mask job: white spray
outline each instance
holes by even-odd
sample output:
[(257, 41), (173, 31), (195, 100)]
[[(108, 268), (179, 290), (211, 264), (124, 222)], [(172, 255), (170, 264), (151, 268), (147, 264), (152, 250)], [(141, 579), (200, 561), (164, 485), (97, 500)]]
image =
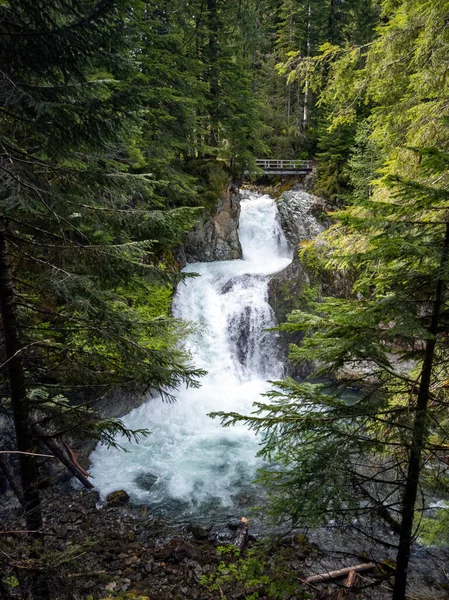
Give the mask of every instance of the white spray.
[(208, 413), (219, 410), (249, 413), (253, 405), (269, 387), (267, 380), (282, 377), (282, 365), (278, 357), (275, 335), (265, 330), (274, 324), (272, 312), (267, 300), (268, 276), (286, 267), (291, 260), (291, 254), (278, 222), (275, 202), (266, 195), (249, 194), (249, 198), (242, 201), (239, 233), (243, 251), (243, 260), (189, 264), (185, 270), (201, 275), (179, 284), (172, 309), (176, 316), (197, 325), (197, 331), (187, 343), (194, 357), (195, 364), (208, 371), (199, 389), (182, 389), (176, 392), (177, 403), (165, 403), (159, 398), (150, 400), (123, 418), (124, 424), (131, 429), (148, 428), (152, 434), (138, 444), (121, 439), (120, 444), (129, 452), (98, 446), (91, 456), (93, 481), (103, 496), (117, 489), (125, 489), (134, 501), (146, 503), (166, 514), (172, 512), (179, 518), (187, 518), (196, 512), (202, 513), (232, 506), (243, 482), (248, 485), (256, 472), (258, 443), (257, 438), (242, 425), (223, 429), (218, 421), (208, 417)]

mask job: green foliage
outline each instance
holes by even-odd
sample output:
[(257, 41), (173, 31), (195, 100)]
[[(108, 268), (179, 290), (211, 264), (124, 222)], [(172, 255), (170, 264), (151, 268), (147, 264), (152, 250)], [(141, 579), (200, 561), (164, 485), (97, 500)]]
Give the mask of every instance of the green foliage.
[[(337, 381), (332, 387), (289, 379), (277, 383), (265, 400), (255, 404), (253, 414), (217, 413), (226, 426), (242, 421), (261, 435), (262, 445), (259, 454), (270, 467), (261, 470), (257, 480), (267, 488), (269, 496), (269, 516), (278, 523), (320, 525), (334, 517), (350, 527), (358, 517), (357, 529), (378, 517), (395, 531), (399, 532), (402, 506), (410, 499), (403, 493), (408, 480), (403, 465), (410, 461), (411, 449), (420, 444), (422, 472), (420, 483), (424, 486), (432, 477), (440, 479), (446, 468), (447, 410), (447, 383), (443, 366), (447, 359), (447, 284), (449, 276), (446, 243), (448, 226), (445, 217), (448, 205), (447, 157), (441, 149), (433, 147), (409, 150), (410, 159), (416, 166), (416, 180), (392, 172), (379, 181), (375, 194), (360, 193), (350, 205), (334, 214), (336, 223), (315, 242), (304, 247), (304, 254), (312, 253), (312, 261), (335, 275), (352, 273), (354, 278), (351, 294), (345, 297), (323, 297), (292, 313), (282, 330), (304, 333), (301, 344), (291, 346), (290, 359), (297, 364), (316, 364), (314, 376), (332, 377)], [(429, 345), (432, 349), (435, 339), (434, 361), (429, 374), (428, 402), (422, 441), (416, 442), (416, 395), (422, 379)], [(441, 312), (434, 331), (434, 306), (441, 301)], [(346, 394), (354, 385), (359, 387), (359, 397), (350, 399)]]
[(442, 508), (437, 511), (435, 517), (427, 517), (421, 518), (421, 516), (416, 516), (420, 523), (419, 538), (422, 543), (433, 546), (446, 546), (449, 542), (449, 510), (446, 508)]
[[(327, 82), (334, 78), (335, 59), (340, 56), (341, 49), (353, 44), (363, 47), (375, 38), (375, 28), (379, 21), (379, 9), (376, 2), (369, 0), (351, 0), (347, 2), (325, 0), (296, 2), (285, 0), (279, 6), (276, 33), (276, 50), (267, 60), (268, 78), (264, 70), (260, 90), (264, 103), (268, 108), (266, 122), (269, 127), (264, 135), (273, 155), (298, 158), (301, 153), (316, 154), (319, 159), (319, 167), (317, 192), (331, 198), (347, 189), (347, 178), (341, 168), (348, 160), (354, 134), (354, 126), (343, 121), (338, 131), (329, 131), (329, 108), (323, 97), (317, 99), (327, 87)], [(351, 74), (354, 74), (353, 63), (360, 65), (360, 50), (347, 55)], [(349, 71), (340, 60), (338, 65), (344, 73)], [(271, 67), (273, 60), (277, 65), (277, 78)], [(360, 112), (356, 101), (352, 106), (352, 111)]]
[(372, 129), (368, 121), (362, 121), (357, 127), (354, 143), (348, 163), (347, 174), (349, 178), (351, 186), (351, 196), (360, 199), (369, 198), (374, 192), (374, 180), (379, 176), (381, 168), (383, 164), (381, 153), (376, 143), (371, 139)]
[(337, 127), (329, 131), (322, 132), (318, 144), (318, 150), (317, 155), (318, 161), (317, 182), (314, 189), (315, 193), (330, 200), (336, 200), (349, 192), (349, 185), (348, 176), (345, 169), (348, 159), (348, 154), (354, 143), (355, 133), (355, 126), (351, 124), (347, 125), (345, 124)]
[(268, 564), (266, 557), (266, 550), (263, 546), (248, 550), (245, 556), (241, 556), (240, 551), (230, 544), (229, 546), (219, 546), (216, 551), (225, 558), (219, 564), (215, 572), (209, 575), (203, 576), (200, 583), (213, 592), (220, 592), (220, 596), (226, 600), (227, 589), (231, 591), (236, 586), (241, 589), (246, 600), (256, 600), (262, 596), (272, 600), (284, 600), (294, 595), (298, 598), (307, 598), (308, 596), (301, 590), (294, 572), (288, 567), (288, 561), (284, 560), (280, 551), (277, 555), (276, 560)]
[[(189, 67), (182, 60), (167, 80), (168, 69), (174, 65), (173, 55), (166, 51), (175, 40), (162, 27), (155, 31), (151, 13), (141, 1), (124, 4), (113, 0), (91, 4), (80, 0), (52, 4), (23, 0), (0, 7), (2, 27), (1, 50), (8, 67), (0, 86), (1, 112), (1, 218), (6, 226), (16, 294), (18, 320), (30, 398), (44, 390), (47, 398), (32, 402), (51, 429), (66, 418), (64, 429), (74, 427), (88, 434), (112, 443), (114, 433), (125, 431), (121, 422), (95, 422), (90, 419), (91, 411), (69, 405), (82, 392), (89, 402), (120, 386), (139, 391), (157, 389), (171, 397), (171, 390), (183, 383), (195, 385), (202, 372), (191, 365), (181, 341), (189, 329), (169, 315), (173, 288), (181, 277), (168, 258), (197, 218), (198, 210), (170, 202), (170, 194), (193, 180), (178, 173), (169, 186), (163, 179), (171, 162), (178, 160), (182, 137), (185, 148), (194, 108), (176, 87)], [(184, 126), (169, 134), (175, 116)], [(158, 50), (158, 65), (144, 52)], [(189, 105), (189, 114), (181, 111), (183, 105)]]
[(11, 588), (15, 588), (19, 587), (20, 583), (17, 578), (18, 577), (12, 576), (7, 576), (2, 579), (2, 583), (7, 586)]

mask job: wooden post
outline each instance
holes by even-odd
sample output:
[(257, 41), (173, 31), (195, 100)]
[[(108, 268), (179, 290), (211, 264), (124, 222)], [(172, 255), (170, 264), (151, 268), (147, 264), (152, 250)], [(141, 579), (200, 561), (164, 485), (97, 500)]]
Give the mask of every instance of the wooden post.
[(248, 534), (249, 522), (246, 517), (242, 517), (240, 521), (239, 525), (233, 545), (241, 551), (243, 551), (248, 539)]

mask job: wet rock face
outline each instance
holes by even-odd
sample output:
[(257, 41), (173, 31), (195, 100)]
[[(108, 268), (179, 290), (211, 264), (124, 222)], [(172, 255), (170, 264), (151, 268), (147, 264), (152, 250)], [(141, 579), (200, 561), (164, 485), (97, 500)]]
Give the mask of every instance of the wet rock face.
[(197, 224), (187, 237), (183, 247), (183, 262), (210, 262), (220, 260), (229, 260), (242, 258), (242, 251), (238, 235), (238, 229), (241, 198), (238, 189), (233, 186), (229, 186), (222, 194), (215, 216), (209, 217)]
[(277, 204), (281, 226), (288, 241), (295, 247), (302, 241), (312, 239), (324, 230), (328, 225), (328, 220), (325, 211), (326, 206), (324, 200), (303, 190), (285, 192), (280, 198)]
[[(325, 211), (325, 204), (323, 200), (301, 189), (283, 193), (277, 204), (280, 222), (285, 235), (294, 250), (292, 263), (283, 270), (278, 273), (270, 280), (268, 289), (269, 301), (278, 323), (285, 322), (288, 314), (294, 310), (302, 308), (302, 294), (306, 285), (312, 283), (308, 270), (302, 263), (298, 255), (298, 247), (301, 242), (312, 239), (322, 232), (329, 224)], [(290, 343), (300, 343), (303, 333), (290, 334), (283, 332), (280, 339), (286, 355)], [(289, 374), (302, 376), (310, 371), (309, 367), (304, 371), (289, 365)]]
[[(325, 229), (329, 223), (325, 211), (325, 205), (323, 200), (302, 190), (286, 192), (281, 196), (277, 204), (280, 222), (285, 235), (294, 250), (292, 263), (273, 277), (269, 284), (269, 302), (274, 311), (278, 323), (284, 322), (288, 313), (299, 307), (298, 300), (306, 284), (310, 283), (310, 278), (307, 269), (300, 261), (297, 250), (300, 243), (314, 238)], [(290, 342), (300, 341), (291, 339)]]

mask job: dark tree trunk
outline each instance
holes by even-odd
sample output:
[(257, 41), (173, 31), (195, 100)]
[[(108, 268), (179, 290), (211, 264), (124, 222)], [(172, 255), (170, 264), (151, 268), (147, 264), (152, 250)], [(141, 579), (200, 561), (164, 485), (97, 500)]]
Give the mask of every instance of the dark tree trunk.
[[(0, 218), (0, 309), (5, 346), (12, 411), (17, 443), (17, 449), (22, 452), (31, 453), (35, 451), (30, 418), (29, 404), (26, 387), (23, 361), (22, 348), (19, 337), (11, 268), (8, 253), (8, 246), (6, 236), (6, 227), (4, 221)], [(19, 458), (24, 510), (27, 527), (32, 537), (37, 538), (41, 535), (42, 519), (38, 486), (38, 472), (35, 456), (20, 453)]]
[(219, 52), (218, 38), (220, 29), (218, 13), (217, 0), (207, 0), (208, 20), (208, 54), (207, 58), (208, 68), (208, 76), (210, 105), (209, 109), (210, 121), (210, 127), (208, 145), (212, 147), (216, 147), (218, 143), (216, 130), (218, 117), (217, 112), (217, 107), (219, 92), (219, 83), (220, 71), (218, 62)]
[(22, 490), (20, 483), (17, 479), (11, 467), (7, 458), (0, 455), (0, 469), (3, 473), (9, 484), (23, 508), (25, 507)]
[[(427, 411), (437, 333), (443, 301), (444, 281), (439, 279), (436, 286), (435, 297), (429, 332), (432, 336), (426, 343), (420, 383), (418, 393), (406, 482), (402, 505), (402, 517), (393, 595), (393, 600), (404, 600), (406, 593), (407, 573), (413, 535), (413, 527), (414, 513), (420, 475), (422, 450), (428, 436), (427, 421)], [(447, 224), (442, 254), (441, 265), (443, 271), (447, 263), (449, 243), (449, 224)]]

